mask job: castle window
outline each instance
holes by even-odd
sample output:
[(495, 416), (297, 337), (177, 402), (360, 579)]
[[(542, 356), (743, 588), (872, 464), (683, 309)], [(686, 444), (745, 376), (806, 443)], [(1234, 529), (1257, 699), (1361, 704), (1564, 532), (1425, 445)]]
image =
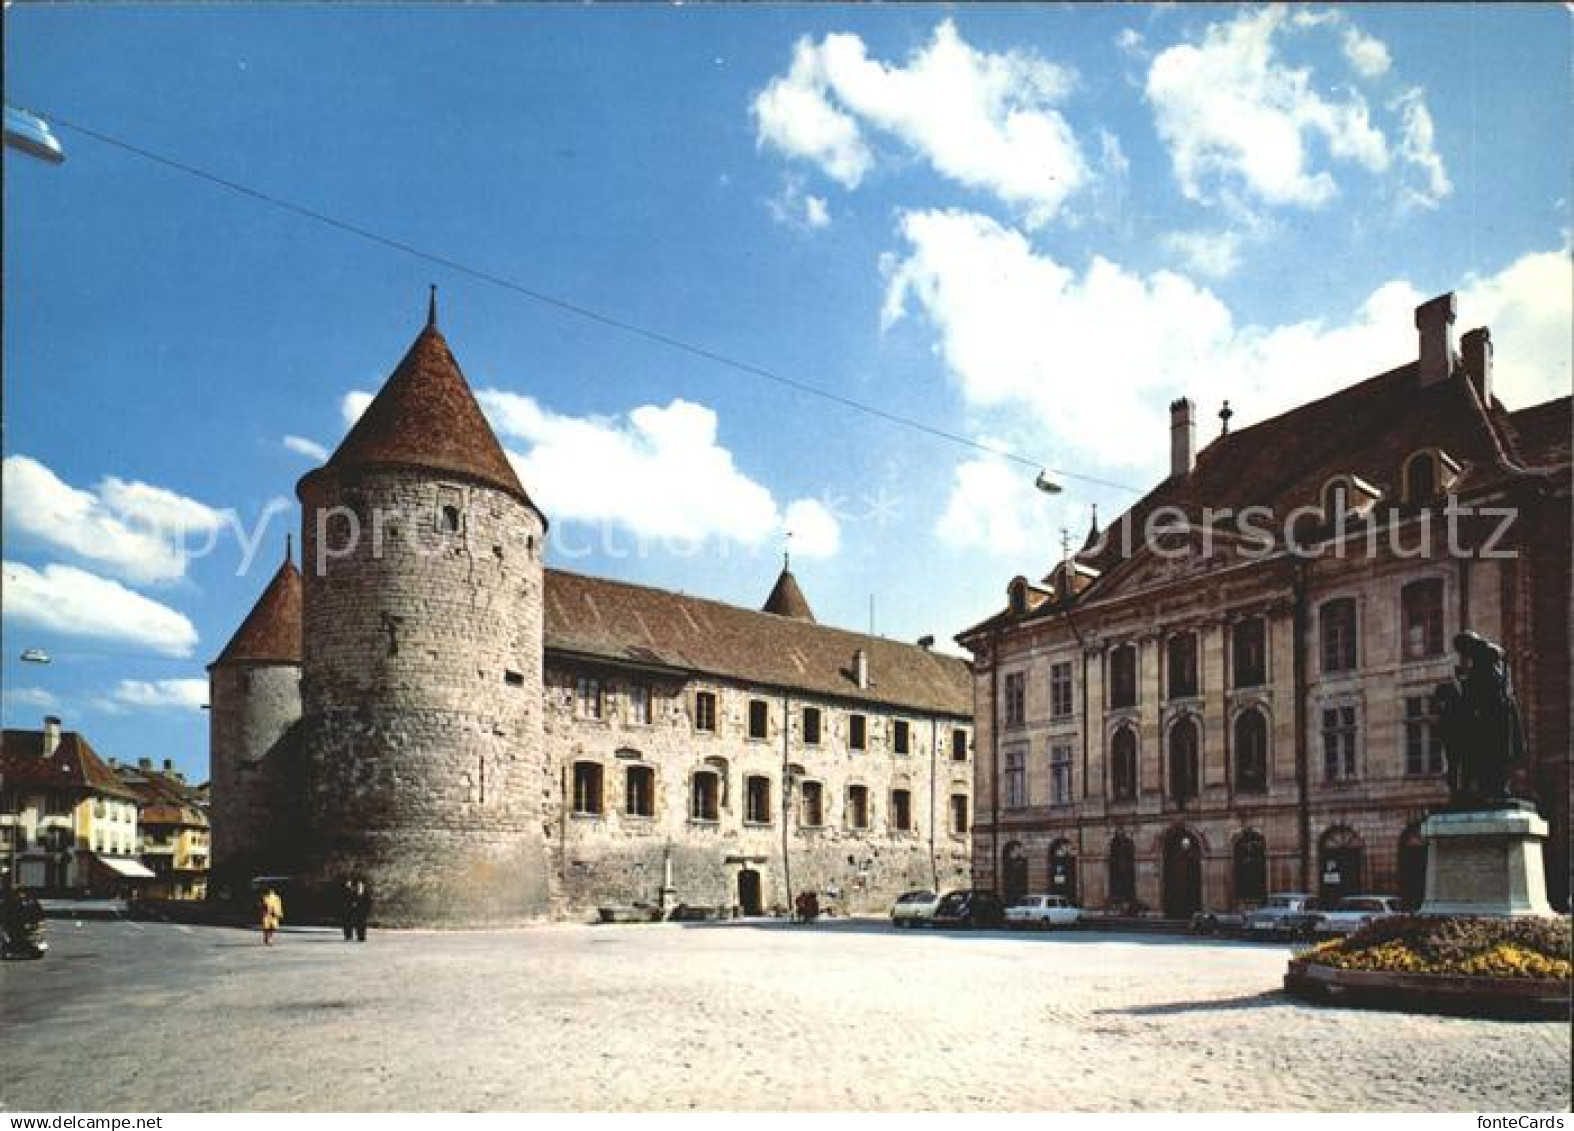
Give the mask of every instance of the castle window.
[(1266, 628), (1264, 618), (1252, 617), (1236, 623), (1232, 631), (1231, 645), (1233, 673), (1233, 685), (1238, 688), (1263, 686), (1267, 681)]
[(819, 745), (821, 741), (821, 733), (822, 717), (819, 708), (805, 707), (802, 714), (802, 722), (803, 742), (808, 745)]
[(1006, 674), (1004, 685), (1004, 726), (1022, 726), (1025, 722), (1025, 672), (1016, 672)]
[(1073, 713), (1073, 687), (1072, 666), (1071, 662), (1059, 662), (1050, 665), (1051, 714), (1053, 718), (1060, 719), (1070, 717)]
[(891, 815), (891, 827), (898, 831), (910, 831), (912, 827), (911, 794), (909, 790), (903, 789), (892, 790), (891, 799), (892, 808)]
[(968, 754), (968, 738), (967, 731), (957, 727), (951, 731), (951, 757), (953, 761), (966, 761)]
[(849, 716), (849, 747), (854, 750), (865, 750), (867, 746), (867, 717), (861, 714), (854, 714)]
[(1194, 633), (1187, 632), (1172, 637), (1167, 644), (1167, 673), (1169, 697), (1173, 699), (1195, 697), (1198, 693), (1197, 638)]
[(748, 736), (752, 739), (764, 739), (768, 737), (768, 705), (764, 700), (754, 699), (749, 701), (748, 718)]
[(708, 691), (698, 691), (695, 697), (695, 729), (713, 733), (717, 730), (716, 717), (716, 694)]
[(1237, 716), (1234, 728), (1234, 739), (1236, 768), (1235, 785), (1239, 792), (1260, 793), (1267, 789), (1268, 735), (1266, 719), (1259, 709), (1251, 708)]
[(966, 794), (951, 794), (950, 799), (950, 830), (953, 835), (963, 835), (968, 832), (969, 824), (968, 798)]
[(1437, 463), (1435, 457), (1429, 452), (1419, 452), (1412, 456), (1405, 469), (1404, 488), (1405, 502), (1412, 506), (1421, 506), (1431, 501), (1437, 493)]
[(869, 809), (868, 790), (866, 786), (856, 784), (848, 786), (846, 815), (848, 826), (855, 829), (866, 829), (869, 825)]
[(462, 495), (458, 488), (439, 486), (438, 491), (438, 505), (436, 519), (437, 532), (444, 534), (459, 534), (463, 528)]
[(1113, 795), (1116, 800), (1132, 800), (1137, 794), (1137, 745), (1135, 732), (1129, 726), (1123, 726), (1115, 732), (1111, 740), (1111, 774)]
[(1430, 694), (1404, 698), (1405, 757), (1405, 774), (1413, 776), (1441, 774), (1444, 769), (1444, 753), (1437, 722), (1435, 702)]
[(641, 684), (633, 684), (627, 688), (628, 722), (638, 725), (648, 725), (651, 721), (651, 690), (649, 686)]
[(910, 723), (905, 720), (894, 720), (893, 742), (894, 752), (899, 755), (905, 755), (910, 753)]
[(1321, 606), (1319, 614), (1322, 668), (1323, 673), (1336, 673), (1356, 670), (1358, 659), (1356, 606), (1353, 598), (1342, 598), (1326, 602)]
[(1005, 752), (1003, 777), (1004, 793), (1003, 803), (1006, 808), (1021, 808), (1027, 806), (1027, 791), (1025, 757), (1025, 752), (1019, 749)]
[(597, 762), (575, 762), (573, 766), (573, 813), (588, 815), (600, 815), (603, 810), (603, 767)]
[(1065, 743), (1057, 743), (1051, 747), (1050, 767), (1051, 775), (1051, 803), (1055, 805), (1070, 805), (1073, 800), (1072, 771), (1072, 745)]
[(1330, 783), (1355, 779), (1356, 775), (1358, 726), (1355, 707), (1350, 704), (1325, 708), (1322, 712), (1322, 736), (1324, 755), (1324, 780)]
[(626, 770), (625, 813), (630, 816), (649, 817), (654, 815), (654, 768), (647, 766), (631, 765)]
[(1128, 644), (1114, 649), (1109, 656), (1109, 677), (1110, 683), (1109, 704), (1111, 708), (1121, 708), (1135, 706), (1137, 702), (1137, 661), (1136, 646)]
[(591, 677), (581, 676), (576, 681), (576, 714), (583, 719), (601, 719), (603, 715), (602, 687), (599, 680)]
[(505, 684), (511, 687), (520, 687), (524, 686), (525, 679), (522, 673), (507, 669), (504, 673), (504, 680)]
[(699, 821), (717, 821), (719, 812), (719, 779), (716, 773), (709, 771), (697, 771), (691, 779), (690, 818)]
[(821, 827), (824, 822), (823, 785), (817, 781), (804, 781), (801, 786), (801, 806), (800, 823), (806, 827)]
[(745, 810), (744, 819), (747, 824), (770, 824), (772, 819), (771, 815), (770, 780), (763, 776), (747, 776), (745, 780)]
[(1404, 628), (1403, 652), (1406, 660), (1424, 659), (1441, 655), (1444, 651), (1443, 586), (1442, 580), (1433, 578), (1413, 582), (1404, 586), (1401, 592), (1402, 620)]

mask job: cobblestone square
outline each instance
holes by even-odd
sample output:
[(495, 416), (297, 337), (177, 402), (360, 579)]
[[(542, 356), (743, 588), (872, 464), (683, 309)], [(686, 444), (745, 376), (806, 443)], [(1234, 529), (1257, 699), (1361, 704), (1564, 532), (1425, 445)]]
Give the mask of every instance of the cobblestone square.
[(123, 921), (52, 921), (46, 961), (0, 965), (6, 1036), (0, 1044), (0, 1101), (7, 1110), (91, 1111), (320, 1110), (1325, 1110), (1566, 1110), (1570, 1102), (1570, 1036), (1562, 1023), (1494, 1021), (1312, 1008), (1279, 993), (1287, 947), (1089, 932), (1042, 935), (892, 931), (884, 922), (846, 921), (808, 928), (769, 923), (595, 927), (553, 926), (510, 932), (374, 932), (368, 944), (345, 944), (335, 931), (293, 930), (267, 950), (254, 932)]

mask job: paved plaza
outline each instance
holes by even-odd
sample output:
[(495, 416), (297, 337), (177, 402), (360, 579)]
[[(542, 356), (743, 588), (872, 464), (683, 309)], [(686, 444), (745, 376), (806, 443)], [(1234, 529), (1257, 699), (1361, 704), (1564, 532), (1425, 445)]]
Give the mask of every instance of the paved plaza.
[(167, 924), (70, 920), (50, 923), (53, 951), (44, 962), (0, 964), (0, 1105), (9, 1110), (87, 1111), (316, 1110), (1152, 1110), (1245, 1109), (1540, 1110), (1569, 1108), (1570, 1037), (1563, 1023), (1493, 1021), (1313, 1008), (1278, 993), (1288, 947), (1130, 935), (895, 932), (883, 923), (565, 926), (496, 933), (375, 932), (366, 945), (342, 943), (336, 932), (293, 930), (267, 950), (254, 932)]

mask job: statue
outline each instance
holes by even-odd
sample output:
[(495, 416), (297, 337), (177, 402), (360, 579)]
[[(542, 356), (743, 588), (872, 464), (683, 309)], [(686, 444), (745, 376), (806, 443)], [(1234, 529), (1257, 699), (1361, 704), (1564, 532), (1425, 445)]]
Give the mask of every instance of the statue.
[(1452, 805), (1455, 809), (1511, 801), (1508, 787), (1513, 768), (1526, 754), (1526, 740), (1503, 648), (1470, 630), (1457, 634), (1452, 642), (1459, 659), (1454, 679), (1438, 685), (1435, 693), (1439, 716), (1439, 729), (1445, 752)]

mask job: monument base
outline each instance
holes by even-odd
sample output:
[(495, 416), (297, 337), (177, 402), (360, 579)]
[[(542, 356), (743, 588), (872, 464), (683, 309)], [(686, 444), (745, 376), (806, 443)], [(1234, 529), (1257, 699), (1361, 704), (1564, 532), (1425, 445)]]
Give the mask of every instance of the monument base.
[(1546, 894), (1542, 844), (1548, 834), (1548, 823), (1535, 813), (1512, 803), (1503, 806), (1471, 811), (1447, 811), (1434, 814), (1422, 824), (1421, 831), (1428, 845), (1425, 900), (1420, 914), (1501, 917), (1554, 915)]

